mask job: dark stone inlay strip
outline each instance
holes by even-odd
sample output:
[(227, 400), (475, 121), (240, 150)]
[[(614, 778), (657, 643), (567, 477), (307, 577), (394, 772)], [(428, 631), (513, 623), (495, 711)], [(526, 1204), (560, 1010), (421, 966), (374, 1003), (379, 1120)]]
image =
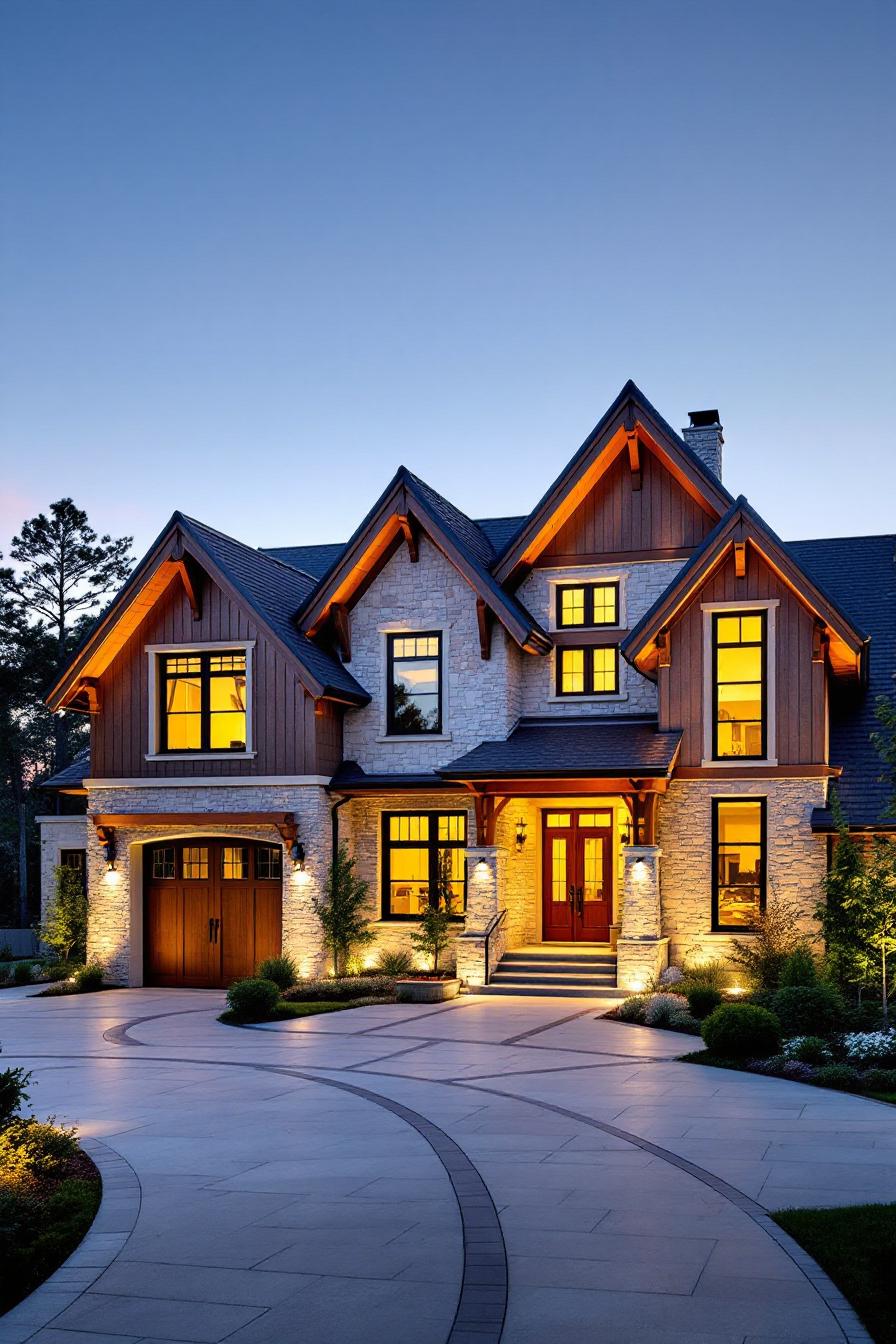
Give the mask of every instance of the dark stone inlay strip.
[(207, 1005), (201, 1008), (174, 1010), (168, 1012), (151, 1014), (135, 1018), (110, 1028), (103, 1032), (103, 1039), (112, 1044), (155, 1048), (152, 1044), (131, 1038), (129, 1034), (131, 1029), (143, 1023), (167, 1017), (205, 1012), (215, 1012), (214, 1008)]

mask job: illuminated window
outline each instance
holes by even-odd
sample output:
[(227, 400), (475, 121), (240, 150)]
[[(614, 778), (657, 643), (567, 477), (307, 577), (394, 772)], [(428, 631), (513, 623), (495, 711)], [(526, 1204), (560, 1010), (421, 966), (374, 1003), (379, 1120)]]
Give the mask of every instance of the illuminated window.
[(618, 582), (606, 583), (594, 583), (557, 586), (556, 624), (558, 628), (583, 628), (619, 625), (619, 586)]
[(714, 717), (713, 758), (720, 759), (735, 757), (765, 759), (766, 752), (766, 611), (741, 613), (716, 613), (713, 617), (713, 685)]
[(222, 851), (222, 866), (221, 870), (223, 879), (228, 880), (247, 880), (249, 875), (249, 857), (248, 848), (243, 846), (223, 846)]
[(388, 813), (383, 815), (383, 917), (388, 919), (417, 918), (435, 898), (441, 887), (444, 899), (449, 899), (451, 915), (461, 916), (465, 908), (466, 880), (465, 848), (466, 842), (466, 813)]
[(765, 799), (761, 798), (713, 799), (713, 927), (717, 930), (737, 930), (754, 928), (765, 905)]
[(415, 635), (389, 635), (387, 644), (388, 656), (388, 734), (413, 735), (442, 732), (442, 667), (441, 634), (435, 632)]
[(206, 652), (160, 656), (160, 682), (161, 704), (159, 749), (163, 752), (245, 751), (247, 742), (246, 669), (246, 653), (242, 651), (220, 653)]
[(209, 851), (207, 847), (198, 847), (184, 846), (182, 860), (183, 868), (183, 879), (188, 880), (207, 880), (209, 875)]
[(256, 877), (260, 880), (280, 880), (282, 875), (282, 849), (277, 846), (259, 846), (256, 851)]
[(616, 694), (618, 690), (618, 651), (616, 646), (601, 647), (569, 648), (561, 647), (557, 652), (557, 694), (563, 696)]

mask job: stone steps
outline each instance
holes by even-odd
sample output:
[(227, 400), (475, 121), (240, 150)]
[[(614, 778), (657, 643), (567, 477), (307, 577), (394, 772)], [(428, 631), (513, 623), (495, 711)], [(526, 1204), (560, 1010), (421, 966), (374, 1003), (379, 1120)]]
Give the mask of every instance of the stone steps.
[(625, 997), (625, 992), (616, 988), (616, 955), (602, 945), (584, 946), (580, 944), (553, 944), (521, 948), (505, 953), (492, 975), (489, 984), (476, 992), (489, 994), (552, 997), (594, 998), (599, 997)]

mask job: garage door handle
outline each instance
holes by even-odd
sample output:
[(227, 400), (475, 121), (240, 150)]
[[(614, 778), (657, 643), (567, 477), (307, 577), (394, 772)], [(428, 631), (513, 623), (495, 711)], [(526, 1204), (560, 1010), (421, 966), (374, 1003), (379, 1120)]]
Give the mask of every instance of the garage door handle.
[(215, 922), (213, 918), (209, 918), (208, 923), (209, 928), (208, 933), (208, 939), (211, 944), (214, 940), (214, 922)]
[(214, 941), (216, 945), (218, 942), (219, 933), (221, 922), (220, 918), (214, 918)]

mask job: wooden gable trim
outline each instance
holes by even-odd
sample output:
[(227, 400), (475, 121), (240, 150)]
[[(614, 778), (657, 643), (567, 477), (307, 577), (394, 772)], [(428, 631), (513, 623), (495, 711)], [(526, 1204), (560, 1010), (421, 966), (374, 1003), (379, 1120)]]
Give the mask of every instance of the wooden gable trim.
[(477, 596), (476, 603), (477, 620), (480, 646), (480, 656), (483, 661), (489, 661), (491, 652), (491, 611), (483, 598)]
[(184, 547), (182, 534), (178, 528), (168, 561), (180, 578), (190, 607), (193, 621), (200, 621), (202, 616), (202, 572), (195, 560)]
[(401, 532), (407, 546), (410, 563), (417, 563), (419, 559), (419, 528), (416, 520), (411, 513), (398, 514), (398, 521)]
[(602, 421), (577, 456), (582, 458), (560, 477), (543, 503), (538, 507), (522, 530), (515, 544), (494, 570), (500, 582), (516, 582), (534, 565), (550, 541), (622, 453), (627, 453), (635, 490), (640, 488), (643, 450), (652, 452), (678, 483), (715, 522), (731, 506), (731, 497), (705, 473), (699, 471), (676, 443), (635, 398), (631, 399), (608, 420)]

